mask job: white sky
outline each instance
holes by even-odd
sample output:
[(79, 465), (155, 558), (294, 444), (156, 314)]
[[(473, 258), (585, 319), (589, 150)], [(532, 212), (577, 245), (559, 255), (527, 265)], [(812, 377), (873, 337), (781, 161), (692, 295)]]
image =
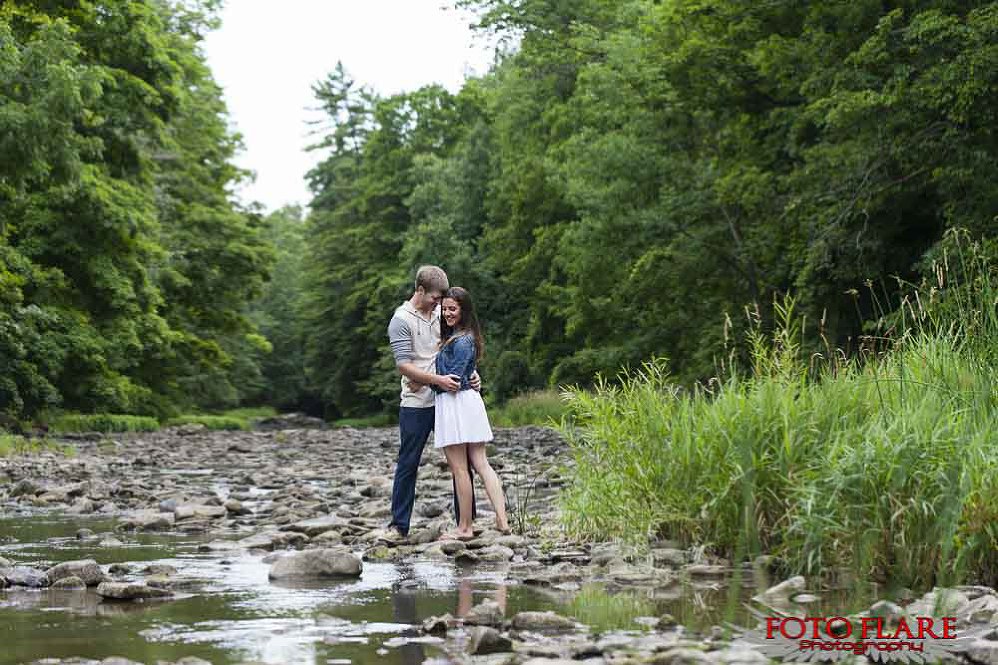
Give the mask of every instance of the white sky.
[(261, 202), (269, 211), (291, 202), (306, 205), (311, 198), (303, 176), (321, 158), (317, 152), (307, 153), (304, 148), (316, 139), (308, 136), (307, 120), (320, 118), (311, 90), (311, 85), (331, 72), (339, 59), (358, 85), (365, 85), (384, 95), (411, 90), (437, 82), (456, 92), (467, 74), (484, 74), (493, 57), (491, 47), (468, 28), (472, 16), (455, 8), (446, 0), (230, 0), (221, 14), (222, 28), (205, 39), (204, 49), (216, 80), (224, 89), (232, 123), (243, 136), (245, 151), (235, 160), (238, 165), (256, 172), (256, 180), (237, 191), (243, 202)]

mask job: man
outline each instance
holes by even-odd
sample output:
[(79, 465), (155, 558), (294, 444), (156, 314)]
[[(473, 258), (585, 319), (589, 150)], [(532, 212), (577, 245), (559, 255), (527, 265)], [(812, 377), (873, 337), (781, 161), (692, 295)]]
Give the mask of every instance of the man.
[[(407, 540), (415, 497), (416, 478), (422, 452), (434, 424), (434, 409), (435, 393), (432, 386), (455, 393), (460, 387), (459, 376), (435, 374), (435, 360), (440, 340), (440, 302), (450, 285), (446, 273), (438, 266), (426, 265), (417, 270), (413, 295), (396, 309), (388, 327), (388, 336), (397, 367), (401, 374), (401, 400), (399, 416), (400, 449), (395, 471), (392, 495), (392, 521), (381, 540), (391, 544), (397, 544)], [(477, 373), (472, 377), (472, 387), (480, 390), (480, 380)], [(459, 517), (455, 489), (455, 518)]]

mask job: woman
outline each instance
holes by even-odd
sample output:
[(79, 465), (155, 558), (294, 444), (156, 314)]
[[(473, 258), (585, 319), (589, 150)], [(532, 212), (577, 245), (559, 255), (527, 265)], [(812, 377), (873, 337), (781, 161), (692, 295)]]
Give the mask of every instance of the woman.
[(467, 540), (473, 538), (472, 521), (472, 482), (468, 467), (469, 462), (483, 480), (487, 494), (496, 514), (496, 527), (500, 532), (509, 533), (505, 499), (500, 480), (488, 462), (485, 447), (494, 438), (480, 393), (471, 388), (469, 381), (483, 353), (484, 344), (480, 326), (468, 291), (460, 287), (452, 287), (446, 291), (441, 303), (441, 348), (436, 358), (436, 374), (460, 376), (460, 389), (456, 392), (446, 392), (436, 387), (435, 404), (434, 447), (443, 449), (456, 484), (460, 517), (456, 531), (443, 535), (441, 539), (454, 539)]

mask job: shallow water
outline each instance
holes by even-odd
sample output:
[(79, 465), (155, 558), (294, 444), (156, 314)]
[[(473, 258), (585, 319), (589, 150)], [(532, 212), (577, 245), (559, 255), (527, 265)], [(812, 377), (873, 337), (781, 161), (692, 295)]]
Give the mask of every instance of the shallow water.
[[(701, 632), (728, 621), (750, 624), (746, 606), (757, 585), (769, 582), (749, 577), (740, 583), (709, 582), (680, 584), (659, 590), (609, 590), (603, 585), (590, 585), (575, 594), (507, 584), (502, 567), (465, 569), (446, 562), (366, 563), (359, 580), (277, 585), (268, 580), (269, 565), (258, 556), (230, 553), (198, 553), (197, 548), (207, 537), (185, 534), (114, 534), (124, 545), (108, 548), (74, 538), (78, 528), (89, 528), (97, 534), (113, 531), (115, 521), (37, 514), (0, 519), (0, 556), (43, 569), (59, 561), (92, 558), (102, 565), (128, 562), (135, 571), (128, 579), (143, 579), (142, 569), (149, 563), (170, 564), (179, 570), (178, 577), (194, 579), (173, 600), (130, 603), (103, 601), (92, 591), (0, 590), (0, 664), (29, 662), (46, 657), (84, 657), (97, 659), (115, 655), (147, 663), (195, 656), (217, 663), (259, 662), (266, 663), (419, 663), (430, 657), (446, 657), (444, 641), (419, 633), (423, 619), (448, 613), (459, 617), (487, 597), (505, 604), (507, 617), (521, 610), (555, 610), (589, 626), (593, 632), (645, 630), (637, 619), (671, 614), (688, 631)], [(825, 596), (826, 609), (840, 609), (843, 599)]]

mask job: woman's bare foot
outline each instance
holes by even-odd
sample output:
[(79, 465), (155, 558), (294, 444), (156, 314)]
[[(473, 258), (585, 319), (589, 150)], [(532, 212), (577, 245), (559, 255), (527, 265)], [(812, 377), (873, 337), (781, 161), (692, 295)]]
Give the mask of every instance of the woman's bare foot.
[(509, 525), (505, 522), (501, 523), (497, 521), (496, 526), (496, 530), (500, 533), (504, 535), (511, 535), (512, 531)]
[(444, 533), (436, 540), (441, 541), (456, 540), (463, 541), (473, 540), (474, 534), (471, 529), (466, 530), (456, 529), (455, 530)]

